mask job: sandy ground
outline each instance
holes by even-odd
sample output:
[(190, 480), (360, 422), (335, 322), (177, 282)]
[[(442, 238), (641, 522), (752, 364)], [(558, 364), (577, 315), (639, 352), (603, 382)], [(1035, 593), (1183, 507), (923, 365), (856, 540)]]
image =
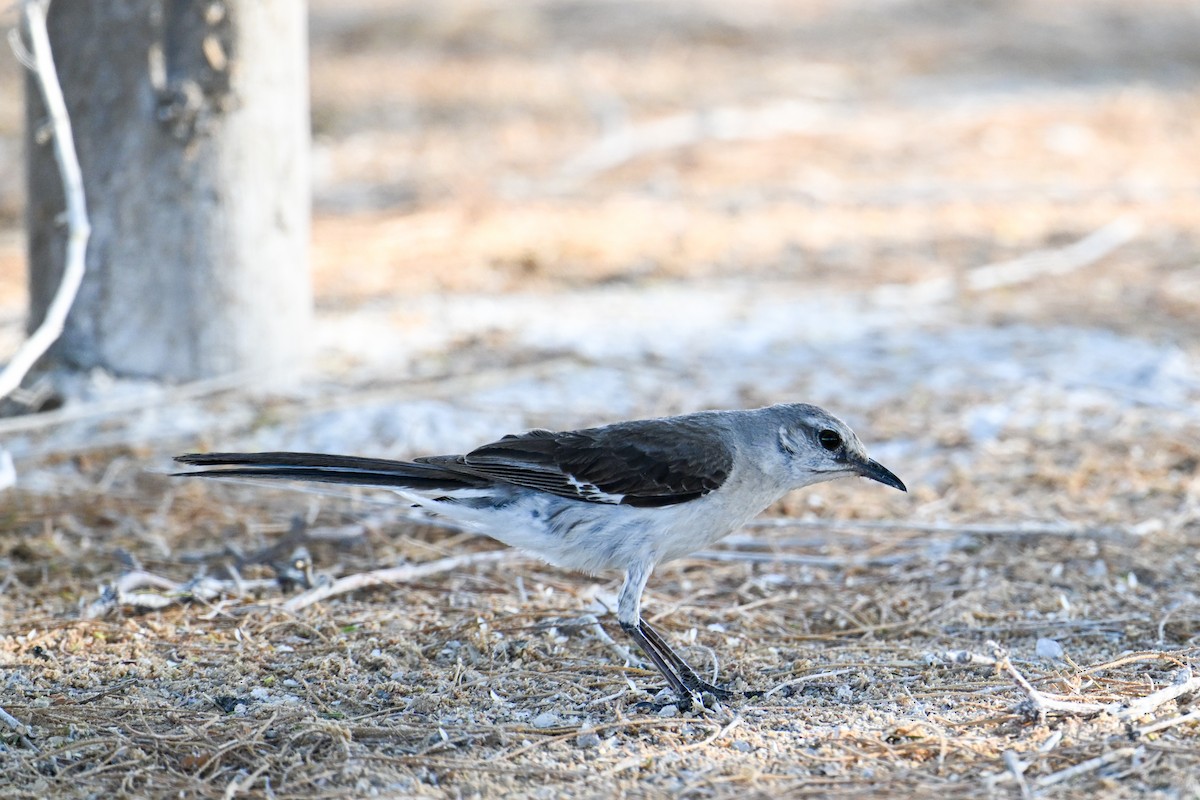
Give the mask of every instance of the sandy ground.
[[(0, 494), (0, 705), (18, 727), (0, 727), (0, 786), (6, 796), (852, 797), (1200, 797), (1200, 715), (1196, 710), (1200, 553), (1200, 13), (1192, 2), (748, 2), (312, 2), (312, 70), (316, 192), (313, 252), (319, 305), (312, 374), (285, 392), (249, 394), (238, 382), (171, 388), (89, 375), (63, 410), (0, 422), (19, 482)], [(856, 481), (799, 491), (709, 552), (663, 566), (648, 589), (645, 611), (698, 666), (767, 696), (693, 714), (643, 711), (662, 681), (626, 655), (609, 607), (620, 576), (573, 575), (419, 519), (374, 494), (298, 493), (262, 486), (198, 485), (166, 478), (170, 455), (193, 449), (308, 449), (399, 457), (460, 450), (513, 430), (793, 400), (816, 401), (849, 420), (874, 454), (909, 483), (908, 496)], [(18, 69), (5, 62), (0, 73), (0, 343), (16, 346), (23, 307)], [(424, 565), (425, 574), (384, 573), (382, 583), (310, 603), (302, 585)]]

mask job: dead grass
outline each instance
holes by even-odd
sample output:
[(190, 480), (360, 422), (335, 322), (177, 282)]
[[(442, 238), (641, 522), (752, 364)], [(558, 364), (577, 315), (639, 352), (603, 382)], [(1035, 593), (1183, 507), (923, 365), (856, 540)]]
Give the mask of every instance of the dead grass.
[[(661, 718), (631, 709), (660, 683), (653, 673), (624, 666), (580, 618), (592, 613), (591, 582), (523, 560), (430, 576), (413, 585), (379, 587), (290, 614), (276, 589), (143, 613), (129, 607), (103, 619), (78, 619), (79, 604), (95, 598), (93, 585), (121, 572), (122, 551), (136, 555), (142, 567), (186, 581), (200, 555), (219, 573), (221, 541), (254, 541), (244, 528), (276, 519), (284, 494), (257, 508), (213, 502), (230, 492), (186, 486), (163, 517), (123, 497), (16, 497), (5, 545), (9, 574), (2, 646), (9, 712), (32, 730), (36, 751), (9, 735), (5, 775), (16, 796), (60, 794), (84, 785), (118, 792), (226, 796), (240, 786), (292, 796), (319, 796), (335, 787), (360, 793), (415, 794), (563, 791), (570, 794), (868, 794), (879, 791), (1014, 794), (1019, 782), (1003, 760), (1008, 752), (1024, 765), (1021, 781), (1048, 797), (1085, 786), (1117, 796), (1173, 787), (1197, 767), (1195, 721), (1139, 735), (1136, 731), (1190, 712), (1187, 696), (1124, 722), (1109, 713), (1029, 715), (1026, 694), (994, 667), (954, 665), (944, 654), (952, 649), (989, 653), (985, 640), (1001, 641), (1033, 687), (1076, 702), (1125, 704), (1178, 681), (1197, 655), (1195, 524), (1142, 537), (1119, 524), (1104, 534), (976, 534), (862, 530), (798, 541), (784, 530), (762, 535), (780, 558), (763, 563), (687, 560), (664, 567), (647, 597), (647, 613), (703, 664), (719, 652), (722, 678), (775, 692), (697, 716)], [(482, 545), (402, 526), (331, 544), (317, 537), (307, 542), (323, 572), (352, 573), (376, 564)], [(1122, 755), (1059, 785), (1061, 771), (1114, 751)], [(1059, 661), (1035, 657), (1038, 638), (1054, 639), (1065, 651)], [(230, 507), (237, 507), (242, 531), (204, 534), (227, 526)], [(271, 575), (270, 569), (243, 564), (243, 579)], [(316, 522), (344, 524), (343, 512), (329, 511)], [(92, 557), (81, 556), (96, 540), (106, 543)], [(820, 558), (789, 564), (788, 553)]]
[[(651, 583), (645, 610), (696, 662), (769, 695), (702, 714), (664, 717), (634, 709), (661, 686), (655, 673), (626, 665), (589, 619), (614, 581), (566, 574), (519, 556), (349, 593), (292, 612), (276, 578), (297, 545), (306, 546), (315, 574), (329, 578), (492, 549), (491, 543), (410, 523), (366, 500), (314, 500), (271, 490), (179, 484), (137, 468), (195, 443), (162, 441), (134, 447), (53, 439), (20, 468), (41, 483), (4, 492), (0, 508), (0, 704), (18, 728), (0, 726), (0, 783), (6, 797), (87, 796), (739, 797), (1198, 797), (1200, 729), (1190, 694), (1122, 719), (1120, 707), (1187, 681), (1200, 651), (1200, 480), (1196, 418), (1165, 425), (1163, 408), (1132, 406), (1104, 429), (1046, 407), (1046, 421), (981, 444), (966, 435), (965, 410), (1003, 400), (965, 388), (915, 393), (864, 420), (868, 442), (921, 442), (909, 466), (931, 477), (905, 498), (846, 484), (796, 494), (769, 514), (800, 521), (726, 543), (715, 556), (666, 564)], [(510, 15), (493, 3), (314, 2), (314, 110), (320, 159), (314, 256), (319, 299), (326, 312), (426, 292), (559, 294), (617, 282), (637, 286), (718, 278), (765, 279), (847, 294), (937, 278), (1077, 239), (1126, 214), (1144, 225), (1138, 239), (1077, 274), (1040, 279), (1035, 288), (961, 294), (949, 306), (952, 323), (1089, 326), (1176, 344), (1196, 356), (1200, 297), (1200, 213), (1194, 9), (1182, 2), (1143, 3), (1134, 17), (1119, 3), (680, 4), (536, 3)], [(600, 140), (612, 113), (640, 126), (732, 106), (756, 109), (798, 97), (817, 111), (812, 129), (639, 151), (605, 169), (573, 174), (566, 167)], [(86, 618), (110, 586), (137, 569), (164, 578), (173, 588), (141, 587), (161, 608), (114, 600), (104, 616)], [(19, 238), (0, 233), (0, 301), (7, 314), (21, 308)], [(539, 356), (467, 341), (444, 359), (507, 370)], [(1039, 711), (1006, 662), (1035, 690), (1068, 702), (1110, 705), (1104, 712)], [(234, 433), (312, 410), (304, 400), (277, 399)], [(202, 598), (191, 581), (202, 575), (227, 582)], [(347, 405), (388, 382), (344, 387)], [(649, 398), (639, 413), (666, 411)]]

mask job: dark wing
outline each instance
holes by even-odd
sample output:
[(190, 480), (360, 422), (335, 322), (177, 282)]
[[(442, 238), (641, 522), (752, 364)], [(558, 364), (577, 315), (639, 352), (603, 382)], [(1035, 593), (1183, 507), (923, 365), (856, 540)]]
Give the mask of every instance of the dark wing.
[(505, 438), (478, 448), (464, 456), (436, 457), (417, 461), (455, 469), (499, 481), (585, 501), (647, 507), (664, 506), (694, 500), (720, 487), (728, 476), (734, 458), (711, 421), (678, 417), (669, 419), (637, 421), (584, 430), (554, 433), (540, 430)]

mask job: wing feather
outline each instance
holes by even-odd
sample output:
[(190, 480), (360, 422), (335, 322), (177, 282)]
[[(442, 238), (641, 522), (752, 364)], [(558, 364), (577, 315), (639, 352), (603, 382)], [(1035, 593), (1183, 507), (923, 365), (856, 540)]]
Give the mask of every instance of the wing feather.
[(711, 418), (678, 417), (622, 423), (596, 428), (555, 433), (541, 430), (506, 437), (461, 456), (432, 457), (421, 461), (565, 497), (599, 503), (622, 504), (647, 507), (664, 506), (694, 500), (722, 486), (732, 466), (733, 456)]

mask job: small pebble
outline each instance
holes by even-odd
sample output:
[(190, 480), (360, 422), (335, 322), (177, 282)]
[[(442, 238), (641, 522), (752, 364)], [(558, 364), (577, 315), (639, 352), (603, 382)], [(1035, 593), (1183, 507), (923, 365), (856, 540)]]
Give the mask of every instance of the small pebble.
[(666, 718), (670, 718), (678, 716), (679, 712), (677, 705), (673, 704), (669, 704), (664, 706), (657, 712), (659, 717)]
[(1036, 643), (1035, 653), (1039, 658), (1051, 660), (1062, 660), (1064, 653), (1063, 647), (1057, 641), (1047, 638), (1039, 638)]
[(549, 712), (543, 712), (534, 718), (530, 723), (535, 727), (541, 729), (550, 728), (555, 726), (559, 723), (559, 719), (556, 714)]
[(577, 746), (583, 748), (589, 748), (598, 746), (601, 742), (601, 738), (597, 733), (589, 731), (590, 732), (581, 733), (576, 739)]
[(732, 748), (741, 752), (750, 752), (755, 748), (746, 741), (738, 740), (732, 743)]

